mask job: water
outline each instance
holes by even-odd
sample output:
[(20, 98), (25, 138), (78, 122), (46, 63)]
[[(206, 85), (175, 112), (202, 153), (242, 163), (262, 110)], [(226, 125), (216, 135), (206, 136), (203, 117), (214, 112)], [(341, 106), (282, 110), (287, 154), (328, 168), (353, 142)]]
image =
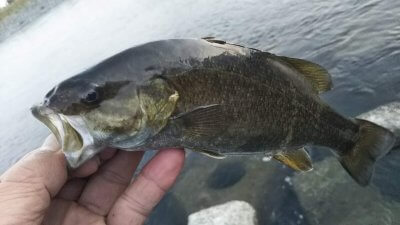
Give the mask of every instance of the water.
[[(103, 59), (131, 46), (158, 39), (214, 36), (228, 41), (269, 51), (278, 54), (308, 59), (324, 66), (332, 75), (335, 89), (321, 96), (336, 110), (348, 116), (354, 116), (387, 102), (400, 100), (400, 1), (393, 0), (389, 1), (370, 0), (362, 1), (313, 1), (305, 0), (261, 1), (251, 0), (241, 1), (223, 0), (219, 1), (171, 0), (167, 1), (145, 0), (116, 0), (111, 2), (104, 0), (67, 0), (42, 17), (0, 43), (0, 113), (0, 173), (6, 169), (24, 154), (38, 146), (48, 133), (47, 129), (30, 115), (29, 107), (40, 100), (49, 89), (62, 80), (87, 68)], [(184, 224), (187, 215), (201, 208), (236, 199), (246, 200), (256, 207), (261, 224), (341, 224), (333, 216), (329, 221), (315, 220), (315, 203), (304, 203), (308, 198), (303, 191), (308, 189), (294, 180), (292, 186), (285, 182), (285, 177), (298, 176), (275, 162), (264, 162), (257, 158), (236, 158), (218, 161), (193, 155), (186, 163), (185, 171), (173, 192), (162, 202), (149, 222), (155, 224), (168, 216), (170, 224)], [(240, 176), (231, 176), (240, 181), (223, 181), (232, 185), (228, 187), (215, 182), (219, 166), (224, 168), (220, 174), (227, 174), (225, 164), (233, 163), (243, 164)], [(388, 218), (400, 212), (395, 211), (391, 201), (399, 202), (389, 198), (389, 203), (384, 199), (378, 204), (383, 210), (371, 209), (378, 217), (384, 215), (378, 213), (391, 213)], [(342, 178), (330, 177), (334, 180), (345, 179), (344, 186), (349, 190), (358, 191), (357, 187), (344, 174)], [(339, 203), (324, 205), (322, 209), (346, 213)], [(377, 191), (366, 192), (366, 199), (381, 199), (380, 195), (375, 196)], [(323, 168), (342, 168), (335, 164), (325, 164), (330, 160), (321, 160)], [(387, 219), (383, 224), (396, 224), (391, 220)], [(222, 189), (209, 188), (210, 183)], [(349, 198), (346, 194), (335, 199)], [(202, 177), (205, 183), (197, 184)], [(359, 202), (353, 200), (355, 208)], [(318, 176), (308, 175), (308, 179)], [(204, 170), (204, 164), (210, 165)]]
[(6, 0), (0, 0), (0, 8), (7, 6), (8, 4)]

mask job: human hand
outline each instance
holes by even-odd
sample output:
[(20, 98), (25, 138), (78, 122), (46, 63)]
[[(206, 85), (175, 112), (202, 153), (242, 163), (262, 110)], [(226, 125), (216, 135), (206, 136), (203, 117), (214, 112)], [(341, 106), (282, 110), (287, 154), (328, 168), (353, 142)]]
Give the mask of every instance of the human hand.
[(116, 225), (136, 225), (143, 224), (153, 207), (159, 202), (166, 192), (174, 183), (183, 165), (184, 159), (184, 151), (177, 149), (160, 150), (155, 157), (147, 164), (131, 184), (132, 177), (142, 157), (143, 152), (131, 152), (111, 150), (107, 150), (87, 162), (75, 171), (68, 172), (65, 158), (54, 137), (50, 136), (40, 148), (30, 153), (3, 174), (0, 178), (0, 224), (26, 225), (30, 224), (35, 225), (43, 224), (48, 225), (70, 225), (90, 224), (97, 225), (103, 224)]

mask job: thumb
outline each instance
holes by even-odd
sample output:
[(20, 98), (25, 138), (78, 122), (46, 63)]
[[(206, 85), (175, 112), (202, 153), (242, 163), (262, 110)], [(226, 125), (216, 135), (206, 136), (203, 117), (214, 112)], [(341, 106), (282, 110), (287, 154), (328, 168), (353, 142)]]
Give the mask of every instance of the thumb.
[(0, 178), (2, 182), (25, 183), (31, 183), (40, 184), (47, 190), (51, 197), (55, 196), (67, 179), (67, 170), (65, 157), (61, 151), (57, 141), (54, 135), (50, 135), (41, 147), (29, 153), (7, 171)]
[(66, 161), (63, 154), (60, 149), (54, 136), (50, 136), (45, 142), (43, 146), (33, 151), (24, 157), (7, 171), (0, 177), (0, 217), (3, 220), (0, 223), (7, 221), (6, 224), (27, 224), (29, 223), (36, 224), (40, 223), (46, 210), (50, 204), (51, 198), (55, 196), (67, 180), (67, 174)]

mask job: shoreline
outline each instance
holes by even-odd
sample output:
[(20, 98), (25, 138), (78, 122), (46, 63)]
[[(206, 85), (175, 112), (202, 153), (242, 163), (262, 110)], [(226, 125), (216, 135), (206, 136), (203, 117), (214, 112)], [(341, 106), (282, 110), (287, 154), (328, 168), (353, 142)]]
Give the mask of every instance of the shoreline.
[(9, 37), (21, 30), (42, 16), (61, 3), (66, 0), (14, 0), (3, 8), (0, 8), (0, 43), (7, 39)]

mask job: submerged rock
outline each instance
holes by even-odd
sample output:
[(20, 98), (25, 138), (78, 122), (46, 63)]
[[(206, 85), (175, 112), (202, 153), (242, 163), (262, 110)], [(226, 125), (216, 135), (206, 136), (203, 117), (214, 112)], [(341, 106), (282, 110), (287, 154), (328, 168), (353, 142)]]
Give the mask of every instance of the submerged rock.
[(296, 173), (292, 179), (293, 185), (301, 204), (305, 210), (309, 223), (315, 225), (335, 225), (339, 224), (344, 225), (391, 225), (396, 221), (400, 221), (400, 203), (395, 201), (389, 201), (385, 199), (376, 191), (370, 187), (364, 188), (356, 184), (350, 177), (341, 167), (340, 163), (333, 157), (326, 158), (326, 160), (316, 163), (313, 171), (306, 173)]
[[(244, 201), (252, 205), (257, 212), (257, 220), (259, 224), (278, 225), (309, 225), (303, 209), (302, 209), (293, 189), (291, 185), (285, 181), (285, 177), (291, 176), (292, 170), (274, 161), (268, 162), (262, 162), (262, 156), (234, 156), (228, 157), (222, 160), (213, 159), (199, 154), (189, 152), (185, 164), (184, 170), (172, 191), (175, 195), (178, 201), (182, 203), (184, 209), (190, 214), (197, 212), (203, 209), (234, 200)], [(218, 184), (218, 176), (221, 180), (221, 184)]]
[(240, 180), (246, 173), (246, 171), (242, 163), (232, 162), (224, 164), (217, 165), (219, 166), (210, 174), (210, 175), (207, 180), (207, 183), (210, 188), (216, 189), (220, 189), (227, 188), (234, 185), (235, 184), (240, 181)]
[(164, 197), (162, 201), (152, 211), (150, 215), (144, 225), (188, 225), (188, 214), (183, 206), (182, 202), (177, 199), (173, 193), (169, 192)]
[(189, 221), (188, 225), (256, 225), (256, 214), (255, 210), (249, 203), (242, 201), (231, 201), (224, 204), (214, 206), (189, 215)]

